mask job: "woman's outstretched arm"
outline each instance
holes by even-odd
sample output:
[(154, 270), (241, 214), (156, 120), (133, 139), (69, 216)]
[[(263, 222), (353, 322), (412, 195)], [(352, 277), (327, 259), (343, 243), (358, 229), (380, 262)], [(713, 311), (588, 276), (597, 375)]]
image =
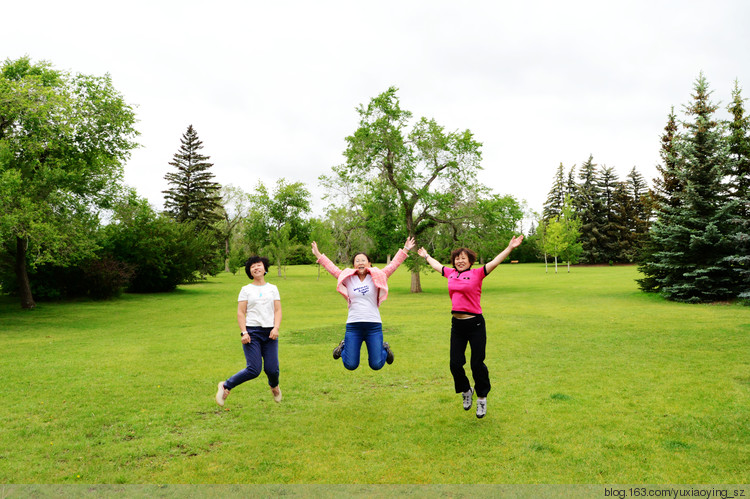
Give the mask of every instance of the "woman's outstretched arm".
[(383, 272), (388, 276), (392, 274), (408, 256), (408, 252), (415, 246), (415, 241), (413, 237), (408, 237), (404, 245), (403, 251), (398, 251), (394, 257), (390, 264), (383, 268)]
[(513, 237), (506, 248), (491, 261), (485, 265), (487, 275), (493, 271), (501, 262), (507, 258), (511, 251), (519, 246), (523, 240), (524, 236), (522, 235), (518, 237)]
[(427, 253), (427, 252), (422, 246), (418, 251), (419, 256), (422, 256), (433, 269), (438, 272), (442, 273), (443, 265), (441, 264)]
[(312, 251), (318, 262), (332, 275), (336, 278), (338, 278), (342, 271), (342, 270), (335, 265), (329, 258), (320, 252), (315, 241), (313, 241), (311, 245), (312, 247)]

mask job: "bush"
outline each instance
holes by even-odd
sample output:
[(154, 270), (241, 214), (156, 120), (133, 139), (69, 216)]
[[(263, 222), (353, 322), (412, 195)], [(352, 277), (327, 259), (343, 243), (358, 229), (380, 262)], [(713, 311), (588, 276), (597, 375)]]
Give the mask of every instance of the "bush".
[(200, 273), (205, 273), (216, 259), (216, 241), (209, 233), (196, 230), (194, 225), (189, 223), (179, 223), (163, 214), (158, 214), (143, 200), (133, 196), (116, 209), (113, 223), (106, 227), (103, 245), (106, 252), (118, 260), (131, 265), (134, 271), (128, 290), (134, 292), (160, 292), (174, 290), (178, 284), (197, 281)]
[[(33, 295), (39, 301), (49, 301), (85, 297), (89, 297), (96, 300), (109, 299), (120, 295), (127, 286), (133, 275), (133, 267), (108, 256), (102, 256), (89, 259), (68, 267), (51, 264), (40, 265), (28, 271)], [(15, 273), (0, 275), (3, 282), (3, 289), (11, 293), (17, 293), (18, 289)]]
[(95, 300), (104, 299), (120, 296), (123, 290), (127, 287), (134, 275), (135, 269), (133, 265), (118, 261), (108, 256), (106, 256), (101, 259), (92, 261), (83, 267), (83, 274), (88, 296)]

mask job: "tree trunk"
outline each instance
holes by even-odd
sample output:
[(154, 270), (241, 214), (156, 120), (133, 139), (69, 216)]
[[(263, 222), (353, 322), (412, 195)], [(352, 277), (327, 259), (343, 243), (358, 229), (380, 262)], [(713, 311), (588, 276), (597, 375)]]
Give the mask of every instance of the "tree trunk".
[(558, 272), (558, 267), (557, 256), (555, 256), (555, 274), (559, 273)]
[(411, 276), (411, 292), (414, 293), (421, 293), (422, 291), (420, 277), (420, 273), (417, 269), (417, 271), (412, 271)]
[(33, 309), (36, 305), (31, 292), (29, 279), (26, 267), (26, 254), (27, 244), (25, 240), (17, 237), (15, 268), (15, 271), (19, 287), (19, 291), (21, 300), (21, 307), (24, 309)]
[(230, 254), (229, 245), (229, 238), (225, 239), (225, 272), (229, 272), (231, 271), (229, 267), (229, 252)]

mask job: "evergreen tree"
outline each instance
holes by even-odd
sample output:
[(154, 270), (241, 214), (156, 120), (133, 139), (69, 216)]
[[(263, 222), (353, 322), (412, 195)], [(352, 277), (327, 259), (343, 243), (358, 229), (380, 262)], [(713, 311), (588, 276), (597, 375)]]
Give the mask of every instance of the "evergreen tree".
[(669, 115), (667, 124), (664, 129), (664, 133), (661, 137), (661, 142), (660, 155), (662, 163), (656, 166), (660, 176), (654, 179), (654, 186), (656, 202), (661, 205), (667, 204), (676, 207), (679, 198), (675, 194), (680, 190), (681, 186), (678, 176), (676, 163), (677, 159), (675, 150), (676, 144), (675, 140), (677, 136), (678, 129), (674, 112), (674, 107), (672, 107)]
[(556, 171), (552, 187), (549, 192), (543, 210), (543, 216), (545, 221), (548, 221), (557, 216), (562, 212), (562, 208), (565, 200), (566, 190), (564, 179), (564, 168), (561, 161)]
[(638, 256), (647, 244), (652, 208), (652, 197), (650, 193), (646, 181), (634, 166), (628, 175), (625, 185), (625, 193), (632, 207), (632, 211), (628, 218), (628, 228), (632, 237), (632, 247), (626, 250), (623, 255), (626, 261), (633, 262), (637, 260)]
[(207, 161), (211, 158), (200, 153), (204, 145), (191, 124), (182, 136), (180, 150), (174, 154), (173, 159), (169, 164), (178, 170), (174, 172), (169, 172), (164, 177), (171, 186), (168, 190), (162, 191), (165, 195), (164, 209), (178, 222), (195, 222), (197, 230), (203, 230), (209, 228), (222, 219), (223, 207), (221, 202), (220, 185), (213, 181), (214, 175), (209, 171), (213, 164)]
[[(666, 209), (678, 210), (679, 206), (679, 198), (677, 194), (682, 188), (677, 174), (676, 155), (676, 143), (678, 128), (673, 106), (668, 116), (668, 120), (661, 138), (661, 145), (660, 152), (661, 164), (657, 165), (657, 170), (660, 175), (653, 180), (654, 188), (651, 198), (649, 218), (656, 216), (658, 220)], [(653, 236), (650, 231), (647, 235), (639, 258), (640, 264), (638, 270), (645, 276), (637, 280), (639, 287), (645, 292), (659, 292), (662, 280), (667, 276), (666, 270), (658, 264), (656, 254), (663, 250), (660, 239)]]
[(726, 172), (728, 178), (730, 223), (732, 233), (731, 237), (733, 249), (725, 261), (731, 266), (737, 276), (737, 293), (740, 298), (750, 299), (750, 133), (750, 120), (746, 114), (739, 84), (736, 80), (732, 94), (732, 102), (727, 108), (733, 118), (728, 124), (729, 134), (727, 138), (729, 153)]
[(565, 189), (565, 195), (570, 197), (573, 206), (577, 205), (575, 201), (578, 195), (578, 185), (576, 181), (575, 176), (576, 165), (574, 164), (569, 170), (566, 182)]
[(579, 185), (576, 203), (578, 218), (581, 222), (581, 242), (582, 246), (581, 261), (585, 263), (594, 264), (606, 261), (602, 248), (606, 237), (603, 231), (606, 216), (603, 204), (603, 195), (597, 165), (593, 162), (593, 158), (591, 154), (588, 159), (581, 167), (579, 175), (581, 181)]
[(616, 191), (621, 191), (622, 188), (614, 168), (603, 166), (599, 181), (602, 198), (603, 213), (601, 231), (602, 238), (598, 241), (601, 254), (601, 261), (606, 262), (620, 261), (620, 243), (626, 239), (628, 211), (623, 211), (623, 206), (617, 205), (624, 200), (620, 192), (616, 199)]
[(693, 101), (684, 111), (690, 120), (683, 123), (685, 130), (674, 143), (675, 147), (674, 166), (679, 185), (671, 196), (676, 199), (663, 203), (661, 212), (651, 231), (651, 235), (658, 250), (653, 253), (650, 263), (657, 272), (655, 276), (660, 292), (669, 299), (688, 302), (702, 302), (728, 299), (733, 296), (733, 275), (725, 261), (729, 247), (727, 210), (722, 180), (726, 155), (720, 127), (713, 115), (718, 106), (710, 101), (711, 92), (702, 73), (695, 83)]

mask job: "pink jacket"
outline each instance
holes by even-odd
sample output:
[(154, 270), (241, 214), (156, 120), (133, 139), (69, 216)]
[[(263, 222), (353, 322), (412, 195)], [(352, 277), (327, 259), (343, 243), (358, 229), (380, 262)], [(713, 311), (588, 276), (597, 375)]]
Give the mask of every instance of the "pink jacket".
[[(385, 267), (382, 270), (376, 267), (369, 267), (367, 270), (372, 277), (374, 285), (378, 290), (378, 308), (382, 302), (386, 300), (388, 293), (387, 278), (392, 275), (404, 260), (408, 257), (408, 253), (400, 248), (392, 261)], [(337, 267), (326, 255), (322, 254), (318, 260), (323, 267), (337, 279), (337, 290), (346, 299), (348, 304), (351, 303), (344, 280), (356, 273), (355, 269), (349, 268), (342, 270)]]

